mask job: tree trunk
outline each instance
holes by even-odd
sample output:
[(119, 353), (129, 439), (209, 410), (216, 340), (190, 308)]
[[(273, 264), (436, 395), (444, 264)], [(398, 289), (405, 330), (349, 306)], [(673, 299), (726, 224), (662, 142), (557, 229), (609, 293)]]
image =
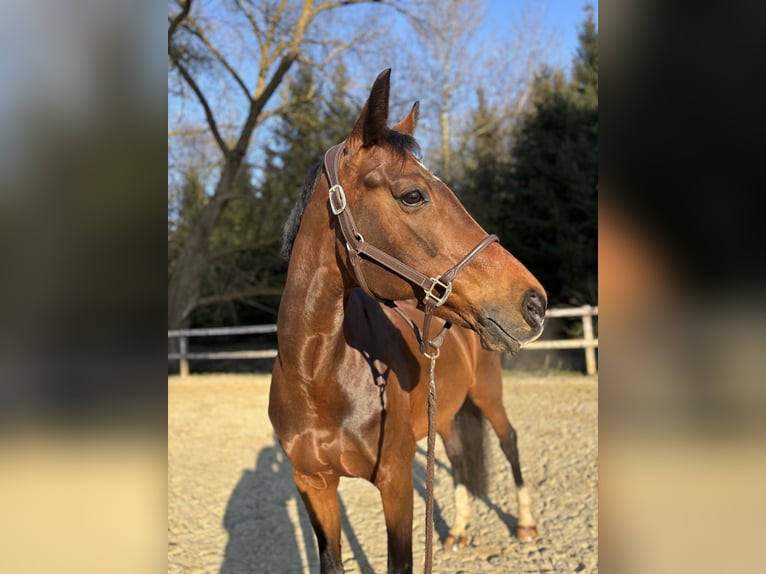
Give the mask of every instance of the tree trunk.
[(448, 107), (446, 103), (443, 103), (440, 112), (441, 149), (442, 161), (442, 172), (440, 176), (443, 180), (449, 184), (451, 184), (452, 171), (451, 167), (451, 146), (450, 139)]
[(226, 160), (213, 197), (202, 209), (198, 219), (186, 240), (169, 283), (168, 292), (168, 329), (178, 329), (188, 326), (192, 311), (196, 308), (200, 295), (203, 277), (208, 265), (210, 239), (226, 206), (232, 197), (232, 190), (236, 175), (242, 165), (243, 155), (231, 154)]

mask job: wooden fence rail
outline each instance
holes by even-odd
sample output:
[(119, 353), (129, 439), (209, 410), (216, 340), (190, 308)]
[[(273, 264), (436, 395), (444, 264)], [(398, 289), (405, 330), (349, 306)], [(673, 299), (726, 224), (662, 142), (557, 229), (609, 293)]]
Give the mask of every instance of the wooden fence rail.
[[(188, 338), (196, 337), (276, 333), (278, 327), (274, 324), (248, 326), (213, 328), (168, 330), (168, 339), (179, 338), (178, 353), (168, 353), (168, 360), (179, 360), (179, 374), (186, 377), (189, 373), (189, 360), (228, 359), (265, 359), (277, 357), (277, 349), (209, 352), (199, 352), (189, 353), (188, 348)], [(597, 373), (595, 350), (598, 346), (598, 338), (594, 338), (593, 317), (598, 315), (598, 306), (580, 306), (582, 307), (550, 309), (546, 312), (546, 317), (554, 318), (571, 317), (581, 317), (583, 324), (583, 338), (555, 340), (536, 341), (525, 346), (529, 350), (573, 349), (584, 348), (587, 374)]]
[(536, 341), (525, 346), (524, 349), (532, 350), (537, 349), (547, 350), (552, 349), (564, 349), (583, 348), (585, 353), (586, 371), (589, 375), (596, 374), (597, 370), (595, 350), (598, 346), (598, 338), (594, 338), (593, 317), (598, 315), (598, 307), (586, 305), (579, 307), (571, 308), (549, 309), (546, 313), (546, 317), (581, 317), (583, 325), (583, 338), (575, 339)]

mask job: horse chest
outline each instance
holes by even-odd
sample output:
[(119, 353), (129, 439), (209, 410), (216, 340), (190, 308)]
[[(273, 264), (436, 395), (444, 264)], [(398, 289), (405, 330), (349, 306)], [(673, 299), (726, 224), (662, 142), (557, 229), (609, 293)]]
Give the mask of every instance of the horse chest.
[(353, 373), (353, 369), (339, 370), (345, 374), (329, 386), (326, 382), (306, 385), (312, 390), (306, 390), (298, 396), (294, 392), (290, 401), (280, 402), (280, 393), (274, 394), (275, 409), (280, 412), (275, 430), (284, 449), (296, 469), (304, 475), (315, 477), (316, 486), (322, 484), (327, 474), (368, 478), (373, 476), (380, 460), (384, 444), (395, 444), (414, 443), (408, 417), (403, 416), (409, 411), (400, 404), (403, 399), (399, 381), (385, 369), (379, 370), (368, 368)]

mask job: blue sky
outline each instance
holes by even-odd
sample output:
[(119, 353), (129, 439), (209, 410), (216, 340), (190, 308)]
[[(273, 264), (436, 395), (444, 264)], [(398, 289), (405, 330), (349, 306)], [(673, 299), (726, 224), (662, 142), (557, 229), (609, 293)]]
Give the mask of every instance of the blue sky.
[[(577, 36), (579, 28), (585, 17), (584, 8), (589, 2), (584, 0), (548, 0), (548, 8), (546, 12), (546, 22), (553, 27), (561, 32), (561, 44), (559, 48), (559, 53), (562, 60), (562, 65), (569, 66), (574, 56), (578, 40)], [(598, 0), (592, 0), (595, 9), (596, 21), (598, 23)], [(490, 4), (503, 4), (502, 0), (494, 0)]]
[[(554, 66), (562, 67), (568, 70), (576, 50), (578, 29), (585, 17), (584, 8), (589, 2), (588, 0), (543, 0), (539, 2), (532, 2), (528, 4), (540, 9), (544, 17), (546, 31), (552, 33), (558, 39), (558, 44), (551, 55), (549, 63)], [(519, 14), (524, 2), (504, 0), (488, 0), (488, 11), (485, 26), (486, 30), (491, 28), (493, 22), (501, 22), (510, 16)], [(596, 19), (598, 22), (598, 0), (592, 0), (596, 14)]]

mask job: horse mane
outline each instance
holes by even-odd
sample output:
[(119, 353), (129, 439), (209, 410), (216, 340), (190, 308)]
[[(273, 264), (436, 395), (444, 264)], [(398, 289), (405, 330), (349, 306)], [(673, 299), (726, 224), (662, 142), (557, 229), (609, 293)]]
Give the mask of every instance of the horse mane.
[[(320, 161), (311, 168), (304, 182), (300, 195), (293, 206), (284, 226), (283, 239), (280, 255), (285, 259), (289, 261), (295, 239), (299, 229), (302, 215), (307, 204), (313, 194), (322, 172), (322, 164)], [(398, 155), (403, 163), (406, 159), (409, 152), (416, 157), (420, 158), (420, 147), (414, 137), (388, 128), (382, 141), (377, 141), (376, 145), (382, 146)]]
[(322, 171), (322, 165), (320, 161), (314, 165), (310, 170), (304, 182), (300, 195), (293, 206), (284, 226), (283, 239), (282, 246), (280, 254), (284, 259), (289, 260), (292, 251), (293, 245), (299, 229), (303, 212), (315, 189)]

